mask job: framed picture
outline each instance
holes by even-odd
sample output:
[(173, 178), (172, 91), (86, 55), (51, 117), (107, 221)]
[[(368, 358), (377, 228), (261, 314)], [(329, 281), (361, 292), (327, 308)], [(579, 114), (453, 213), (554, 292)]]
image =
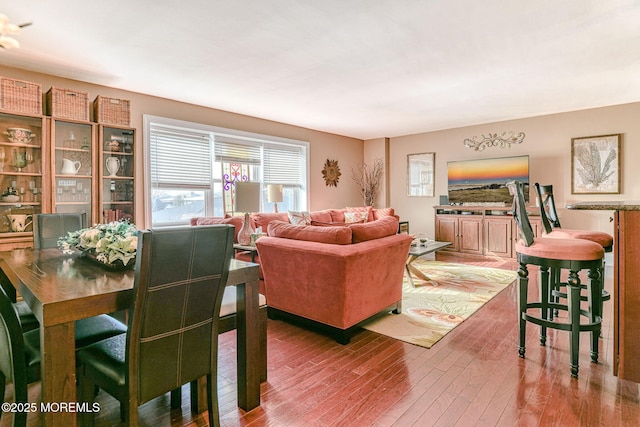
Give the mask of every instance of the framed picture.
[(435, 153), (421, 153), (419, 154), (409, 154), (407, 157), (407, 195), (411, 196), (434, 197), (434, 180), (435, 158)]
[(619, 194), (621, 186), (621, 134), (571, 138), (571, 148), (572, 194)]
[(399, 226), (398, 233), (401, 234), (408, 234), (409, 232), (409, 222), (407, 221), (401, 221), (399, 222)]

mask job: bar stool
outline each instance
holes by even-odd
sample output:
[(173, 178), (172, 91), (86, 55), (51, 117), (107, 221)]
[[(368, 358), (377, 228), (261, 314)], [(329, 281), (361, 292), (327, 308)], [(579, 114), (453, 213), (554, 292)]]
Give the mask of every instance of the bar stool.
[[(607, 253), (612, 252), (613, 248), (613, 236), (605, 232), (562, 228), (558, 216), (554, 199), (552, 185), (542, 185), (536, 183), (534, 184), (539, 202), (540, 214), (546, 237), (557, 238), (582, 239), (594, 242), (600, 244)], [(553, 301), (557, 302), (560, 298), (566, 298), (566, 293), (560, 290), (566, 285), (560, 281), (560, 276), (559, 271), (552, 271), (552, 285), (550, 297)], [(610, 293), (602, 288), (601, 304), (599, 305), (597, 315), (602, 316), (603, 312), (603, 302), (610, 300)], [(605, 271), (603, 261), (603, 267), (600, 272), (603, 283)], [(582, 296), (582, 300), (586, 300), (587, 296)], [(558, 315), (555, 311), (553, 315)]]
[[(546, 345), (547, 328), (568, 331), (570, 335), (570, 367), (572, 377), (577, 378), (579, 366), (579, 344), (580, 332), (587, 331), (591, 332), (591, 361), (598, 363), (598, 342), (602, 319), (594, 308), (600, 304), (601, 292), (601, 279), (600, 274), (604, 256), (604, 250), (601, 245), (587, 240), (540, 237), (535, 239), (526, 209), (523, 183), (514, 180), (506, 185), (514, 196), (513, 214), (521, 236), (516, 245), (517, 260), (519, 264), (518, 277), (519, 333), (519, 354), (523, 359), (525, 355), (526, 323), (530, 322), (540, 326), (540, 345)], [(561, 270), (565, 269), (569, 271), (567, 283), (567, 305), (549, 301), (549, 269)], [(540, 270), (540, 292), (538, 301), (528, 302), (528, 265), (538, 266)], [(587, 271), (588, 280), (586, 284), (588, 309), (584, 310), (580, 308), (581, 284), (579, 274), (583, 270)], [(554, 320), (548, 313), (555, 309), (568, 312), (568, 321), (564, 322), (559, 319)], [(539, 314), (534, 310), (540, 309)], [(583, 323), (582, 318), (587, 318)]]

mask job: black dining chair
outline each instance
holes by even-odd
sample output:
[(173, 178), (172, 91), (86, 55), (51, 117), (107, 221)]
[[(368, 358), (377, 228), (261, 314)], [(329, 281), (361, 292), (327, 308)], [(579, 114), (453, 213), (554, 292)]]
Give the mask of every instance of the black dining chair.
[[(525, 358), (526, 323), (530, 322), (540, 326), (540, 345), (546, 345), (547, 328), (568, 331), (570, 335), (570, 365), (571, 375), (577, 378), (579, 366), (579, 346), (580, 332), (591, 332), (591, 360), (596, 364), (598, 360), (599, 337), (602, 319), (596, 308), (600, 303), (602, 283), (600, 274), (604, 256), (604, 250), (601, 245), (588, 240), (541, 237), (535, 238), (528, 216), (523, 185), (520, 181), (512, 181), (506, 185), (514, 196), (513, 213), (520, 236), (515, 247), (519, 265), (518, 274), (518, 286), (519, 356)], [(549, 269), (559, 271), (568, 269), (567, 290), (567, 305), (550, 301), (549, 294), (550, 278)], [(531, 301), (528, 295), (529, 279), (528, 279), (530, 265), (539, 267), (539, 299)], [(586, 270), (588, 279), (585, 284), (587, 292), (587, 306), (584, 310), (581, 306), (581, 280), (578, 274)], [(549, 313), (555, 309), (567, 313), (567, 317), (554, 319)]]
[[(93, 402), (95, 384), (119, 400), (127, 423), (136, 426), (138, 418), (138, 406), (156, 397), (178, 389), (184, 384), (193, 383), (202, 377), (207, 377), (207, 400), (209, 425), (220, 426), (217, 396), (217, 371), (219, 318), (222, 299), (228, 276), (233, 249), (234, 228), (227, 224), (184, 228), (176, 227), (139, 232), (134, 286), (135, 300), (130, 312), (127, 334), (98, 342), (78, 351), (78, 389), (81, 402)], [(93, 413), (85, 413), (82, 420), (85, 425), (93, 425)]]
[[(68, 232), (80, 230), (85, 222), (85, 213), (57, 213), (55, 214), (38, 214), (34, 215), (33, 226), (34, 248), (53, 248), (57, 247), (57, 241), (59, 237), (65, 236)], [(39, 328), (39, 323), (29, 307), (24, 301), (16, 301), (16, 293), (8, 278), (2, 272), (0, 275), (0, 283), (14, 304), (24, 332)]]
[[(39, 379), (40, 352), (34, 353), (25, 348), (22, 328), (11, 300), (4, 290), (0, 287), (0, 396), (5, 397), (6, 383), (13, 383), (14, 396), (13, 403), (28, 404), (28, 384)], [(26, 426), (28, 411), (18, 411), (13, 414), (13, 426), (18, 427)], [(0, 420), (5, 411), (3, 409), (0, 413)], [(38, 333), (35, 329), (32, 333)], [(10, 412), (6, 411), (9, 417)]]
[(57, 242), (60, 237), (65, 237), (67, 233), (79, 230), (85, 227), (86, 217), (86, 213), (52, 213), (50, 214), (35, 214), (33, 223), (34, 248), (39, 249), (53, 248), (57, 247)]
[[(539, 208), (545, 236), (553, 238), (558, 238), (581, 239), (591, 241), (600, 244), (606, 253), (612, 252), (613, 248), (613, 236), (607, 233), (598, 231), (574, 229), (568, 229), (561, 226), (553, 193), (553, 185), (542, 185), (535, 183), (534, 185), (539, 203)], [(562, 291), (567, 285), (561, 281), (560, 275), (558, 270), (551, 271), (551, 282), (550, 297), (554, 302), (558, 302), (560, 298), (566, 298), (566, 292)], [(603, 288), (599, 307), (594, 308), (597, 309), (597, 315), (602, 316), (604, 301), (610, 300), (610, 293)], [(604, 281), (605, 270), (603, 261), (603, 266), (600, 273)], [(583, 295), (581, 300), (586, 301), (588, 296)], [(557, 316), (557, 311), (552, 313)], [(583, 289), (587, 288), (583, 285)]]

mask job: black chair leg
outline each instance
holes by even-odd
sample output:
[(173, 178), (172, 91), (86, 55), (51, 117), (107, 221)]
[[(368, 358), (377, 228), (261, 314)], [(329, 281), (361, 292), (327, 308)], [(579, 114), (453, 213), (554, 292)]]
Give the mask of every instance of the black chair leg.
[(599, 351), (599, 338), (601, 334), (602, 308), (602, 289), (603, 279), (600, 269), (593, 269), (588, 272), (589, 281), (588, 288), (589, 304), (588, 309), (590, 314), (589, 319), (592, 324), (597, 325), (597, 328), (591, 331), (591, 359), (593, 363), (598, 363)]
[(518, 297), (517, 295), (519, 306), (518, 314), (519, 334), (519, 347), (518, 352), (520, 357), (524, 359), (526, 348), (525, 350), (526, 332), (526, 322), (524, 315), (527, 309), (528, 271), (525, 264), (520, 264), (518, 272), (519, 279), (518, 280)]
[(170, 401), (171, 409), (176, 409), (181, 407), (182, 399), (181, 387), (175, 389), (170, 392)]
[[(541, 319), (549, 319), (550, 314), (549, 305), (549, 279), (550, 281), (549, 267), (541, 266), (540, 269), (540, 299), (541, 315)], [(540, 327), (540, 334), (539, 339), (541, 347), (546, 345), (547, 331), (547, 327), (542, 324)]]
[(579, 349), (580, 327), (580, 296), (581, 292), (580, 281), (577, 271), (571, 270), (567, 282), (568, 294), (568, 308), (569, 320), (571, 325), (570, 336), (570, 364), (572, 377), (577, 378), (578, 376), (579, 364)]

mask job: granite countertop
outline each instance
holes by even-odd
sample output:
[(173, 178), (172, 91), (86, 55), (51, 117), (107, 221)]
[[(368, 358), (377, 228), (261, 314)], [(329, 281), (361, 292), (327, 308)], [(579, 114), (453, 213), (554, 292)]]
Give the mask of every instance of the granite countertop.
[(640, 201), (594, 201), (592, 202), (578, 202), (569, 204), (565, 207), (568, 209), (579, 210), (606, 210), (627, 211), (631, 211), (640, 210)]

